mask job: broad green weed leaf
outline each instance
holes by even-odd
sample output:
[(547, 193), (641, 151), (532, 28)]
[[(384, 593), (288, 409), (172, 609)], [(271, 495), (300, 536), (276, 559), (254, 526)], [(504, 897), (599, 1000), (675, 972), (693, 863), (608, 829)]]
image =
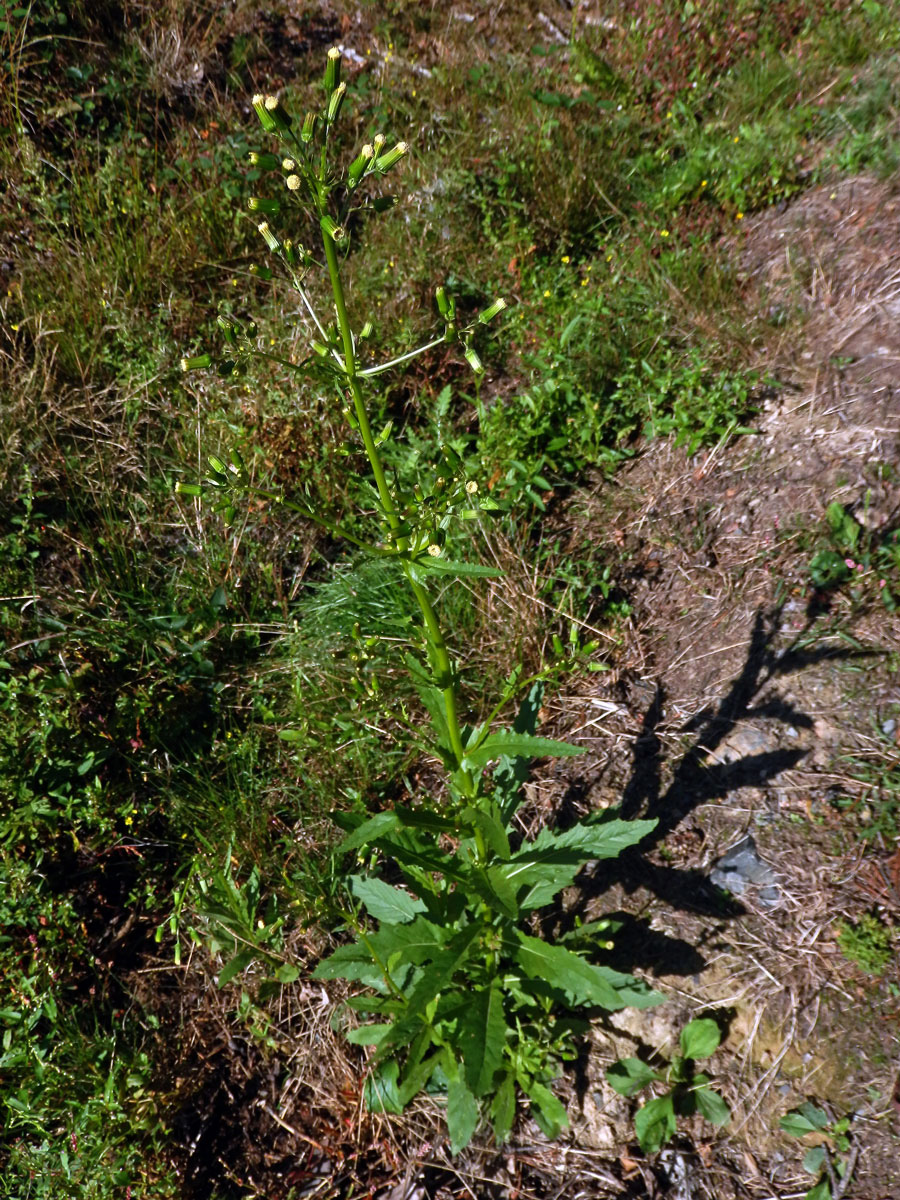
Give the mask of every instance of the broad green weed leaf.
[(515, 1119), (516, 1107), (516, 1096), (515, 1081), (512, 1075), (507, 1074), (497, 1089), (490, 1107), (490, 1114), (496, 1142), (500, 1146), (507, 1141)]
[(829, 1181), (826, 1177), (821, 1180), (811, 1189), (806, 1194), (805, 1200), (833, 1200), (833, 1196)]
[(376, 878), (366, 878), (359, 876), (351, 876), (351, 891), (362, 902), (370, 916), (379, 921), (402, 923), (413, 920), (416, 915), (425, 911), (427, 907), (419, 900), (414, 898), (407, 893), (391, 886)]
[(823, 1168), (826, 1160), (827, 1154), (826, 1149), (822, 1146), (817, 1146), (809, 1150), (804, 1157), (802, 1163), (804, 1169), (811, 1175), (818, 1175)]
[(672, 1095), (667, 1095), (649, 1101), (636, 1112), (634, 1122), (639, 1143), (643, 1151), (648, 1154), (655, 1154), (676, 1133), (676, 1121)]
[(369, 950), (359, 942), (339, 947), (332, 955), (319, 963), (311, 974), (314, 979), (344, 979), (358, 982), (384, 992), (386, 986), (382, 971), (375, 963)]
[(809, 1102), (805, 1102), (797, 1108), (787, 1113), (780, 1121), (780, 1128), (791, 1136), (802, 1137), (809, 1133), (823, 1130), (828, 1124), (828, 1116), (822, 1109)]
[(256, 951), (252, 948), (245, 948), (233, 956), (218, 975), (217, 984), (220, 988), (224, 986), (251, 964), (256, 956)]
[(487, 844), (500, 859), (507, 860), (510, 856), (510, 849), (509, 840), (504, 827), (498, 807), (489, 801), (482, 801), (485, 807), (477, 808), (473, 806), (464, 810), (462, 814), (463, 820), (481, 832)]
[(449, 1082), (447, 1098), (447, 1124), (451, 1142), (451, 1152), (454, 1156), (467, 1146), (478, 1124), (479, 1116), (478, 1105), (475, 1097), (462, 1079), (458, 1078)]
[(425, 1087), (444, 1055), (443, 1050), (438, 1050), (429, 1058), (415, 1064), (407, 1073), (399, 1087), (399, 1098), (404, 1107)]
[(656, 821), (629, 821), (613, 819), (595, 823), (580, 823), (561, 833), (546, 829), (532, 842), (523, 847), (504, 869), (507, 878), (521, 891), (522, 885), (532, 885), (521, 901), (523, 908), (539, 908), (550, 902), (557, 892), (572, 883), (579, 869), (588, 861), (615, 857), (625, 848), (638, 842), (655, 827)]
[(504, 756), (508, 758), (517, 757), (531, 758), (580, 755), (585, 748), (561, 741), (518, 733), (513, 730), (502, 730), (489, 735), (477, 748), (466, 753), (466, 764), (471, 767), (483, 767), (490, 761)]
[(620, 1060), (606, 1071), (606, 1078), (612, 1088), (621, 1095), (631, 1097), (658, 1078), (658, 1073), (640, 1059), (632, 1057)]
[(566, 1109), (551, 1090), (538, 1082), (531, 1082), (526, 1090), (532, 1102), (532, 1115), (538, 1125), (548, 1138), (555, 1139), (568, 1124)]
[(369, 1024), (346, 1032), (344, 1036), (347, 1041), (353, 1044), (378, 1046), (392, 1026), (388, 1024)]
[(371, 1112), (399, 1115), (404, 1109), (398, 1087), (399, 1066), (396, 1060), (391, 1059), (374, 1065), (366, 1079), (364, 1087), (364, 1098), (367, 1109)]
[(439, 927), (418, 914), (413, 921), (396, 924), (383, 922), (377, 932), (366, 936), (365, 941), (382, 962), (388, 962), (392, 968), (402, 963), (422, 964), (442, 951), (447, 942), (448, 934)]
[(494, 981), (490, 988), (481, 989), (475, 992), (459, 1019), (457, 1038), (467, 1084), (476, 1097), (483, 1096), (489, 1091), (495, 1075), (502, 1065), (507, 1031), (502, 992), (498, 982)]
[(683, 1056), (693, 1060), (703, 1059), (712, 1055), (719, 1045), (721, 1040), (721, 1033), (715, 1021), (709, 1018), (701, 1018), (689, 1022), (682, 1031), (680, 1037), (680, 1043)]
[(517, 902), (515, 889), (508, 881), (501, 866), (485, 867), (470, 867), (467, 876), (467, 885), (494, 910), (514, 919), (518, 917), (520, 910)]
[(514, 959), (529, 977), (547, 981), (564, 992), (574, 1003), (599, 1005), (609, 1011), (616, 1011), (624, 1006), (617, 991), (598, 968), (561, 946), (552, 945), (514, 930), (512, 934), (514, 941), (512, 951)]
[[(352, 831), (337, 847), (339, 854), (370, 844), (385, 834), (397, 828), (400, 822), (397, 814), (391, 811), (387, 811), (375, 815), (365, 820)], [(337, 823), (340, 823), (336, 814), (332, 814)]]
[(727, 1124), (731, 1118), (730, 1108), (722, 1097), (716, 1092), (708, 1088), (700, 1087), (695, 1091), (694, 1096), (697, 1108), (705, 1119), (714, 1125), (721, 1126)]
[(428, 573), (438, 574), (459, 577), (498, 577), (504, 575), (500, 569), (472, 563), (453, 561), (429, 556), (416, 559), (416, 566)]

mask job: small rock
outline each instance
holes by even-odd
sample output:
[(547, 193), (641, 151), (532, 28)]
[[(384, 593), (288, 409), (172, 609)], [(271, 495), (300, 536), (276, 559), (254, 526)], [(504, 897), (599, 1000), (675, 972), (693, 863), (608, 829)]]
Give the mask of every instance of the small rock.
[(881, 730), (885, 735), (889, 736), (894, 733), (897, 727), (897, 721), (893, 718), (889, 718), (882, 723)]
[(749, 834), (736, 844), (714, 863), (709, 876), (712, 883), (738, 897), (745, 895), (752, 888), (758, 889), (757, 897), (760, 905), (767, 908), (776, 907), (780, 900), (780, 891), (775, 874), (770, 867), (759, 858), (754, 839)]

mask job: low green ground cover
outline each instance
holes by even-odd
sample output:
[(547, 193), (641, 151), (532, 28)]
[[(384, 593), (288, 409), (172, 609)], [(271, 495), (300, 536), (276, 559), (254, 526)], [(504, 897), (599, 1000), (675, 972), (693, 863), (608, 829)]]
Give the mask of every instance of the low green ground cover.
[[(252, 91), (282, 88), (301, 111), (319, 73), (319, 53), (279, 59), (285, 17), (251, 4), (232, 17), (213, 8), (49, 4), (6, 9), (1, 19), (0, 386), (0, 859), (5, 907), (0, 964), (9, 997), (0, 1014), (5, 1122), (0, 1178), (10, 1196), (173, 1194), (154, 1014), (127, 996), (120, 969), (102, 973), (103, 917), (127, 910), (169, 940), (266, 924), (335, 923), (325, 813), (388, 792), (412, 765), (390, 722), (394, 706), (409, 703), (389, 638), (370, 645), (390, 582), (298, 516), (277, 528), (252, 505), (234, 531), (172, 494), (203, 446), (244, 445), (257, 477), (355, 520), (359, 461), (343, 452), (340, 416), (313, 386), (288, 390), (278, 362), (257, 361), (238, 379), (185, 381), (177, 362), (211, 342), (217, 312), (258, 323), (274, 359), (292, 359), (300, 315), (253, 264), (256, 231), (245, 200), (262, 187), (246, 154), (259, 145), (245, 112)], [(494, 50), (451, 28), (448, 53), (425, 72), (408, 69), (438, 30), (438, 13), (423, 6), (371, 5), (346, 146), (384, 129), (418, 130), (399, 194), (403, 217), (359, 230), (348, 281), (374, 318), (373, 348), (397, 328), (414, 345), (436, 283), (451, 283), (467, 318), (500, 292), (511, 302), (505, 336), (484, 344), (485, 383), (437, 346), (403, 385), (387, 392), (379, 416), (408, 435), (391, 466), (411, 474), (440, 440), (465, 455), (500, 506), (497, 541), (533, 558), (552, 610), (546, 639), (521, 636), (529, 670), (547, 666), (545, 642), (563, 665), (600, 665), (598, 653), (569, 654), (570, 619), (614, 621), (610, 578), (596, 562), (572, 565), (543, 533), (547, 500), (593, 472), (612, 472), (642, 436), (675, 435), (691, 452), (750, 427), (763, 378), (752, 362), (762, 317), (747, 318), (721, 244), (749, 215), (839, 171), (894, 169), (897, 92), (895, 5), (801, 2), (673, 7), (649, 1), (616, 9), (617, 32), (577, 24), (547, 44), (512, 12)], [(463, 664), (463, 690), (476, 712), (503, 679), (491, 609), (463, 598), (449, 607), (450, 637), (471, 648)], [(222, 921), (232, 881), (244, 909)]]

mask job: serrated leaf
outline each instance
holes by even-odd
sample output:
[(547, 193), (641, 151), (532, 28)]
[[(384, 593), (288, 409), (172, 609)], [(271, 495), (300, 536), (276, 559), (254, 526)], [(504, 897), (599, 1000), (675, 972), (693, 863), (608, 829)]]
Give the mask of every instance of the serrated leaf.
[(516, 1094), (515, 1081), (512, 1075), (507, 1073), (498, 1087), (490, 1106), (490, 1113), (495, 1139), (498, 1146), (502, 1145), (507, 1141), (513, 1126), (516, 1110)]
[(521, 757), (530, 758), (572, 756), (578, 755), (584, 752), (584, 748), (566, 742), (519, 733), (514, 730), (502, 730), (491, 734), (475, 749), (466, 752), (465, 761), (467, 766), (475, 768), (485, 766), (491, 759)]
[(429, 960), (422, 968), (421, 976), (407, 997), (407, 1003), (403, 1017), (396, 1022), (387, 1041), (393, 1045), (406, 1045), (414, 1034), (421, 1015), (425, 1009), (452, 981), (453, 977), (468, 955), (472, 945), (480, 933), (480, 928), (473, 924), (455, 934), (444, 949), (429, 956)]
[(648, 1085), (659, 1078), (658, 1073), (652, 1068), (640, 1059), (631, 1057), (620, 1060), (607, 1069), (606, 1078), (612, 1088), (619, 1094), (627, 1097), (631, 1097)]
[(288, 985), (296, 981), (300, 975), (300, 969), (293, 964), (285, 963), (280, 966), (275, 973), (275, 977), (280, 984)]
[(683, 1056), (693, 1060), (703, 1059), (712, 1055), (719, 1045), (721, 1040), (721, 1032), (716, 1022), (709, 1018), (701, 1018), (689, 1022), (683, 1029), (680, 1036), (680, 1043)]
[(369, 950), (360, 941), (339, 947), (331, 956), (318, 963), (311, 976), (315, 979), (344, 979), (358, 982), (383, 991), (386, 987), (382, 972), (373, 959)]
[(468, 1145), (478, 1125), (479, 1115), (477, 1100), (461, 1077), (450, 1081), (447, 1096), (447, 1126), (451, 1141), (451, 1152), (454, 1157)]
[(474, 891), (494, 910), (514, 919), (518, 917), (520, 911), (516, 898), (516, 891), (507, 879), (500, 864), (488, 868), (472, 867), (467, 872), (467, 885)]
[(500, 859), (508, 860), (510, 856), (509, 840), (503, 824), (498, 806), (487, 800), (481, 800), (483, 807), (471, 806), (462, 811), (462, 818), (467, 824), (481, 832), (487, 844)]
[[(354, 829), (337, 847), (339, 854), (371, 843), (380, 837), (396, 828), (399, 824), (399, 819), (396, 813), (387, 811), (375, 815), (365, 820)], [(333, 819), (337, 819), (337, 815), (333, 813)]]
[(512, 956), (528, 977), (545, 981), (564, 992), (571, 1001), (577, 1004), (594, 1004), (615, 1012), (625, 1006), (617, 991), (608, 980), (602, 970), (561, 946), (553, 945), (513, 930)]
[(700, 1087), (693, 1093), (697, 1108), (705, 1119), (714, 1125), (719, 1126), (727, 1124), (731, 1118), (730, 1108), (725, 1101), (717, 1092), (705, 1087)]
[(445, 575), (457, 577), (499, 577), (503, 575), (503, 571), (497, 568), (471, 563), (443, 559), (438, 557), (424, 556), (416, 560), (416, 566), (428, 573)]
[(217, 979), (217, 986), (221, 988), (248, 967), (253, 961), (256, 956), (256, 950), (248, 947), (235, 954), (223, 968)]
[(365, 940), (374, 955), (392, 967), (401, 963), (421, 964), (441, 953), (447, 943), (448, 934), (438, 926), (417, 914), (413, 921), (396, 924), (383, 922), (377, 932), (365, 936)]
[(421, 900), (415, 899), (407, 893), (391, 886), (379, 879), (351, 875), (351, 891), (362, 902), (370, 916), (377, 920), (394, 923), (403, 923), (413, 920), (417, 914), (427, 911)]
[(502, 870), (520, 894), (523, 887), (531, 885), (519, 902), (525, 910), (543, 907), (563, 888), (571, 885), (576, 875), (586, 862), (616, 857), (624, 848), (636, 844), (656, 826), (656, 821), (629, 821), (614, 819), (595, 823), (584, 821), (561, 833), (543, 829), (536, 839), (522, 848)]
[(503, 1061), (507, 1030), (502, 991), (498, 982), (494, 981), (490, 988), (476, 990), (458, 1020), (457, 1043), (462, 1060), (467, 1084), (476, 1097), (484, 1096), (490, 1089), (495, 1075), (500, 1070)]
[(568, 1124), (566, 1109), (555, 1094), (547, 1087), (537, 1082), (531, 1082), (526, 1090), (532, 1102), (531, 1114), (542, 1131), (548, 1138), (555, 1139)]
[(634, 1118), (635, 1129), (641, 1149), (648, 1154), (655, 1154), (676, 1133), (676, 1121), (672, 1095), (667, 1095), (649, 1101), (637, 1111)]

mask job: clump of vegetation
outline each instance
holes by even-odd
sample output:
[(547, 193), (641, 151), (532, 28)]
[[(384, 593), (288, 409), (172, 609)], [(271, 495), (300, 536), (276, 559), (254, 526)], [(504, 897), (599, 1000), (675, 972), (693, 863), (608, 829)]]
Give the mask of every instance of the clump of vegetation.
[(881, 974), (894, 959), (894, 931), (888, 927), (876, 916), (870, 913), (864, 913), (857, 922), (840, 921), (838, 925), (838, 945), (848, 960), (856, 964), (866, 973), (876, 975)]

